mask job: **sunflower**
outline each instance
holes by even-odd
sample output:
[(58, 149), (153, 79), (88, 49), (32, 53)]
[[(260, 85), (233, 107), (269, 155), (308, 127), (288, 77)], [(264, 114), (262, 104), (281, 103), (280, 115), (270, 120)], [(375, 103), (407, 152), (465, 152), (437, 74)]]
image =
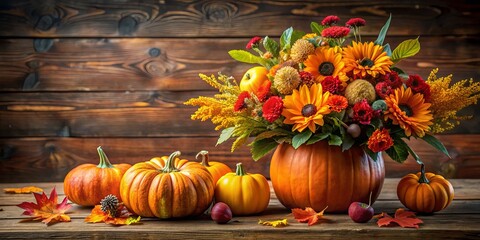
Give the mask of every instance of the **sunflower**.
[(294, 124), (292, 131), (298, 130), (300, 133), (308, 127), (314, 133), (316, 129), (316, 124), (322, 126), (324, 123), (323, 116), (331, 112), (330, 107), (327, 103), (330, 93), (328, 92), (323, 93), (322, 86), (319, 84), (313, 84), (310, 88), (306, 85), (302, 85), (299, 90), (294, 90), (292, 94), (285, 97), (284, 102), (284, 108), (281, 114), (285, 117), (284, 124)]
[(394, 122), (392, 123), (398, 125), (405, 131), (406, 136), (411, 136), (413, 131), (417, 137), (423, 137), (426, 131), (430, 129), (429, 125), (432, 125), (433, 116), (429, 108), (431, 104), (425, 102), (423, 95), (419, 93), (413, 94), (411, 88), (404, 89), (403, 86), (394, 90), (394, 93), (386, 97), (385, 101), (387, 105), (387, 109), (384, 113), (385, 120), (390, 119)]
[(328, 76), (337, 77), (345, 84), (348, 79), (343, 70), (345, 65), (342, 59), (342, 54), (340, 48), (320, 47), (315, 49), (314, 54), (308, 56), (304, 63), (305, 66), (304, 71), (310, 72), (315, 78), (317, 82), (321, 82), (324, 78)]
[(393, 63), (390, 58), (384, 50), (382, 46), (374, 44), (373, 42), (365, 43), (358, 43), (353, 41), (351, 46), (347, 46), (343, 51), (343, 55), (345, 64), (345, 71), (348, 75), (353, 77), (354, 79), (363, 78), (370, 76), (374, 78), (379, 74), (384, 75), (390, 71), (390, 67)]

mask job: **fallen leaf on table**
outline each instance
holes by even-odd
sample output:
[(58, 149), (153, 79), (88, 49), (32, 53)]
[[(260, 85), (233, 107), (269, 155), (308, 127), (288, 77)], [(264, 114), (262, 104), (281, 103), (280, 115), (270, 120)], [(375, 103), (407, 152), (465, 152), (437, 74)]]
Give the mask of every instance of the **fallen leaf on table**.
[(326, 220), (323, 215), (324, 211), (328, 208), (327, 207), (318, 213), (313, 209), (309, 207), (308, 206), (305, 210), (298, 208), (291, 209), (295, 219), (299, 222), (303, 223), (308, 222), (308, 226), (311, 226), (315, 224), (320, 220)]
[(259, 220), (258, 224), (263, 225), (275, 227), (284, 227), (288, 225), (287, 219), (280, 219), (282, 220), (268, 221)]
[(58, 197), (55, 188), (53, 188), (50, 194), (50, 198), (48, 198), (44, 191), (42, 194), (33, 192), (33, 194), (37, 202), (36, 204), (33, 202), (24, 202), (18, 205), (17, 206), (25, 210), (23, 213), (23, 215), (33, 216), (31, 218), (23, 220), (20, 222), (29, 221), (33, 221), (40, 220), (48, 225), (52, 223), (59, 222), (70, 222), (70, 217), (66, 213), (67, 210), (70, 209), (71, 205), (67, 203), (67, 198), (65, 197), (62, 202), (58, 205)]
[(404, 228), (419, 228), (418, 224), (423, 223), (423, 221), (415, 216), (415, 213), (410, 211), (404, 211), (406, 210), (402, 208), (398, 208), (395, 213), (395, 217), (393, 218), (389, 215), (386, 213), (382, 212), (374, 217), (378, 219), (377, 223), (379, 227), (386, 226), (391, 226), (392, 223), (395, 223)]
[(5, 188), (3, 189), (5, 193), (10, 193), (21, 194), (37, 192), (43, 192), (43, 189), (38, 187), (32, 186), (26, 186), (28, 187), (16, 188)]
[(138, 223), (140, 220), (140, 216), (136, 217), (132, 217), (132, 213), (130, 213), (126, 207), (122, 204), (118, 204), (115, 216), (113, 216), (109, 213), (103, 211), (101, 205), (97, 205), (93, 208), (91, 213), (85, 218), (85, 222), (92, 223), (96, 223), (103, 222), (108, 224), (119, 225), (129, 225), (133, 223)]

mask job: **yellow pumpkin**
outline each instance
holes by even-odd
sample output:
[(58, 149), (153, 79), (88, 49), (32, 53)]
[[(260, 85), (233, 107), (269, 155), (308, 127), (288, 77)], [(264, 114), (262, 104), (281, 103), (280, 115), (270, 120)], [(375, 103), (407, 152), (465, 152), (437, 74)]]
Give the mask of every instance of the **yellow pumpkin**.
[(202, 158), (201, 165), (207, 168), (207, 169), (210, 173), (212, 175), (214, 184), (216, 184), (219, 179), (224, 175), (233, 171), (228, 166), (221, 162), (209, 161), (209, 156), (208, 151), (204, 150), (201, 150), (196, 156), (197, 161), (199, 156), (203, 157)]
[(397, 186), (397, 195), (402, 204), (406, 207), (416, 212), (427, 213), (431, 213), (439, 211), (447, 207), (452, 202), (454, 195), (454, 189), (450, 182), (443, 177), (443, 176), (432, 173), (425, 173), (425, 167), (422, 163), (420, 172), (416, 174), (408, 174), (401, 179)]
[(216, 185), (215, 192), (215, 202), (224, 202), (229, 206), (234, 216), (235, 215), (249, 215), (259, 213), (265, 210), (269, 204), (270, 196), (270, 189), (266, 178), (260, 174), (249, 174), (245, 172), (241, 163), (237, 163), (236, 173), (228, 173), (219, 179)]

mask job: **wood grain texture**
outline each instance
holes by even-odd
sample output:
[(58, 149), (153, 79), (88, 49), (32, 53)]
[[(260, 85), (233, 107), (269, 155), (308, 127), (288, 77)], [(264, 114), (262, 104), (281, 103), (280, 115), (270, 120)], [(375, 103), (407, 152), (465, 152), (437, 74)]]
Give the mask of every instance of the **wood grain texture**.
[[(39, 43), (41, 50), (35, 49), (35, 39), (9, 39), (0, 39), (0, 91), (122, 91), (145, 90), (170, 91), (212, 90), (209, 86), (198, 78), (198, 73), (213, 74), (220, 72), (240, 80), (245, 71), (253, 66), (236, 62), (227, 54), (230, 49), (244, 49), (249, 39), (222, 38), (218, 39), (166, 39), (142, 38), (128, 39), (124, 38), (114, 39), (101, 38), (87, 39), (50, 39), (51, 43)], [(400, 62), (399, 67), (411, 74), (418, 74), (426, 79), (432, 69), (439, 68), (439, 77), (454, 73), (454, 80), (471, 78), (480, 79), (480, 53), (478, 44), (480, 37), (476, 36), (467, 37), (421, 37), (421, 51), (418, 55)], [(417, 37), (404, 36), (400, 37), (387, 37), (386, 41), (394, 47), (404, 40)]]
[[(156, 239), (160, 236), (170, 239), (296, 239), (328, 238), (341, 239), (363, 238), (409, 239), (477, 239), (480, 234), (478, 223), (480, 219), (480, 192), (477, 187), (480, 180), (452, 179), (452, 184), (458, 189), (456, 197), (450, 206), (444, 210), (435, 214), (418, 216), (425, 222), (417, 229), (409, 229), (397, 227), (379, 228), (373, 219), (369, 223), (361, 224), (353, 223), (347, 214), (328, 214), (324, 216), (329, 220), (313, 226), (295, 221), (290, 211), (282, 206), (276, 198), (271, 187), (272, 197), (267, 210), (258, 215), (250, 216), (235, 216), (230, 223), (223, 225), (216, 224), (206, 215), (187, 219), (171, 220), (159, 220), (155, 218), (141, 218), (142, 224), (137, 224), (121, 227), (113, 227), (102, 223), (96, 224), (86, 224), (83, 219), (90, 213), (91, 208), (81, 207), (74, 204), (68, 213), (72, 222), (55, 224), (48, 227), (39, 222), (19, 223), (25, 217), (20, 215), (23, 210), (13, 205), (26, 201), (33, 201), (33, 196), (29, 194), (10, 194), (0, 193), (0, 199), (3, 211), (0, 211), (0, 238), (5, 239), (25, 239), (29, 238), (42, 239), (101, 238), (130, 239)], [(388, 194), (394, 193), (399, 179), (391, 179), (387, 178), (382, 193), (373, 205), (376, 213), (384, 212), (392, 213), (398, 208), (402, 206), (398, 199), (390, 200)], [(287, 218), (289, 225), (283, 228), (274, 228), (258, 225), (258, 219), (269, 220), (274, 220)], [(35, 184), (49, 193), (55, 185), (61, 200), (64, 196), (62, 182), (57, 182)], [(0, 188), (23, 186), (18, 183), (0, 184)]]
[(45, 1), (25, 0), (6, 0), (0, 6), (0, 36), (27, 37), (113, 37), (117, 36), (134, 37), (160, 36), (165, 37), (221, 37), (263, 35), (275, 36), (290, 26), (308, 31), (308, 23), (312, 21), (320, 22), (327, 15), (335, 14), (343, 18), (342, 23), (352, 17), (364, 17), (368, 24), (363, 30), (364, 34), (376, 35), (391, 12), (394, 17), (389, 33), (395, 35), (441, 35), (452, 34), (459, 35), (480, 33), (478, 26), (480, 9), (478, 5), (470, 1), (423, 1), (419, 0), (404, 2), (392, 1), (345, 1), (251, 1), (247, 0), (207, 1), (157, 1), (151, 0), (139, 2), (134, 0), (122, 1), (99, 1), (90, 0), (81, 2), (64, 0)]
[[(83, 163), (98, 163), (97, 147), (102, 146), (112, 162), (119, 163), (125, 162), (133, 164), (139, 162), (148, 160), (153, 157), (168, 155), (172, 152), (177, 150), (181, 151), (184, 158), (194, 160), (194, 156), (201, 150), (208, 150), (211, 156), (211, 160), (223, 162), (233, 169), (236, 163), (242, 162), (249, 173), (260, 173), (269, 178), (269, 161), (271, 154), (256, 162), (252, 161), (248, 147), (243, 147), (231, 154), (230, 149), (231, 141), (215, 146), (218, 137), (186, 137), (164, 138), (118, 138), (110, 137), (108, 138), (0, 138), (1, 155), (0, 164), (0, 182), (33, 182), (62, 181), (68, 171)], [(409, 143), (425, 163), (427, 171), (438, 173), (448, 178), (478, 178), (478, 172), (480, 168), (480, 156), (478, 147), (480, 143), (480, 135), (442, 135), (438, 136), (448, 149), (452, 159), (445, 156), (422, 141), (413, 141)], [(411, 158), (402, 164), (395, 162), (384, 155), (387, 177), (402, 177), (409, 173), (415, 173), (419, 171), (419, 165)]]

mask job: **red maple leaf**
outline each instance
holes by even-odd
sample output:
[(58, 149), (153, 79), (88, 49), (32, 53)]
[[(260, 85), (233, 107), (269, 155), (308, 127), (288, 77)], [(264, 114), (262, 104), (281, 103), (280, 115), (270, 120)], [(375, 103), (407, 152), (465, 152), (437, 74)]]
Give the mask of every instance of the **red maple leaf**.
[(410, 211), (406, 211), (402, 208), (398, 208), (395, 213), (395, 217), (393, 218), (389, 215), (386, 213), (382, 212), (382, 213), (375, 216), (378, 220), (377, 223), (379, 227), (386, 226), (391, 226), (392, 223), (395, 223), (404, 228), (419, 228), (418, 224), (423, 223), (423, 221), (415, 216), (415, 213)]
[(309, 207), (308, 206), (305, 210), (298, 208), (291, 209), (295, 219), (299, 222), (303, 223), (308, 222), (308, 226), (311, 226), (315, 224), (320, 220), (326, 220), (323, 215), (323, 214), (326, 209), (326, 208), (318, 213), (313, 209)]
[(69, 209), (70, 209), (71, 205), (67, 203), (67, 198), (65, 197), (62, 202), (58, 205), (58, 197), (55, 188), (53, 188), (50, 194), (50, 198), (48, 198), (44, 191), (42, 194), (37, 193), (33, 193), (37, 203), (31, 202), (24, 202), (17, 205), (19, 207), (25, 210), (23, 213), (23, 215), (33, 216), (32, 217), (22, 221), (30, 221), (43, 220), (41, 221), (48, 225), (51, 223), (60, 222), (66, 222), (70, 221), (70, 217), (64, 213)]

